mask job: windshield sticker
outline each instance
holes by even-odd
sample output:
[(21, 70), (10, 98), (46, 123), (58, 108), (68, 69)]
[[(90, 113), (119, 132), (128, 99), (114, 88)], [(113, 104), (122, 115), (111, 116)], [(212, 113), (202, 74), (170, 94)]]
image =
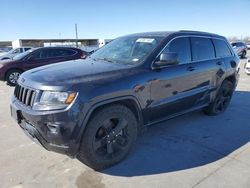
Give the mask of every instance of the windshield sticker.
[(139, 38), (135, 41), (137, 42), (146, 43), (153, 43), (155, 39), (149, 38)]
[(132, 59), (133, 62), (136, 62), (140, 59), (137, 58)]

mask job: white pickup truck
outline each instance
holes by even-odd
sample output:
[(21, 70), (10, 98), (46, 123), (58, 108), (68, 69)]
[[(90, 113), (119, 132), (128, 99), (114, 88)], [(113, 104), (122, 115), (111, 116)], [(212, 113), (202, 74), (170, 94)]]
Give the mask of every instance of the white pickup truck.
[(4, 54), (0, 56), (0, 60), (4, 60), (11, 59), (15, 56), (28, 50), (32, 48), (33, 47), (18, 47), (20, 48), (15, 48)]

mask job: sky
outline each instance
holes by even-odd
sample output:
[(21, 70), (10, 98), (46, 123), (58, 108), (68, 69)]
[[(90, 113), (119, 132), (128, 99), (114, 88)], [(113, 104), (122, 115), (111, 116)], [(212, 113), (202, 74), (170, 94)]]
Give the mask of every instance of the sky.
[(75, 38), (75, 23), (78, 27), (78, 38), (99, 38), (112, 39), (123, 35), (140, 32), (155, 31), (195, 30), (211, 32), (226, 36), (226, 37), (235, 36), (241, 37), (250, 36), (250, 0), (119, 0), (39, 0), (2, 0), (0, 3), (0, 41), (7, 40), (41, 38), (47, 39), (58, 38)]

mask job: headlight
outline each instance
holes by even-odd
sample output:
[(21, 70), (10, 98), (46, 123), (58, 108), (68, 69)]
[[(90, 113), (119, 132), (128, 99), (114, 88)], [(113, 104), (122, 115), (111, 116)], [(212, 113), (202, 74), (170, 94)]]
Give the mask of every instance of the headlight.
[(41, 96), (38, 100), (38, 101), (34, 103), (33, 108), (35, 110), (56, 110), (65, 108), (71, 104), (75, 98), (77, 94), (76, 92), (66, 92), (48, 91), (43, 91), (42, 95)]

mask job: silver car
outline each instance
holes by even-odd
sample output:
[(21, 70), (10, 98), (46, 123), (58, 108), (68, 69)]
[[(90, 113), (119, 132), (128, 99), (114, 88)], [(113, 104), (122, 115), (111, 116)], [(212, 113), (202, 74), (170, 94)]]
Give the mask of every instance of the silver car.
[(19, 48), (15, 48), (6, 53), (4, 53), (4, 54), (0, 56), (0, 60), (4, 60), (11, 59), (15, 56), (24, 52), (32, 48), (33, 47), (21, 47)]

